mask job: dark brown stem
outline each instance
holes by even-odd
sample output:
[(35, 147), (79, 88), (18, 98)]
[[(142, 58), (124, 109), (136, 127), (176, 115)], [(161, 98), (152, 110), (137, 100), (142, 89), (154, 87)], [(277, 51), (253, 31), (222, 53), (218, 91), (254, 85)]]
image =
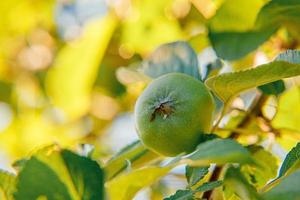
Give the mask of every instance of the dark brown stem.
[[(251, 121), (251, 120), (253, 117), (262, 116), (261, 109), (262, 107), (265, 103), (268, 97), (262, 94), (261, 93), (254, 101), (251, 106), (248, 110), (245, 116), (241, 122), (237, 125), (237, 128), (240, 129), (247, 127)], [(222, 167), (220, 166), (216, 166), (209, 180), (210, 181), (216, 181), (220, 178), (221, 170), (222, 172)], [(211, 200), (213, 191), (212, 190), (204, 193), (203, 196), (204, 199)], [(229, 136), (229, 138), (236, 139), (238, 138), (239, 134), (239, 132), (233, 131)]]
[[(220, 166), (216, 166), (216, 167), (213, 172), (211, 176), (209, 181), (211, 182), (212, 181), (216, 181), (218, 180), (222, 170), (222, 167)], [(203, 198), (208, 200), (211, 199), (212, 194), (213, 190), (209, 190), (211, 191), (208, 191), (203, 194)]]

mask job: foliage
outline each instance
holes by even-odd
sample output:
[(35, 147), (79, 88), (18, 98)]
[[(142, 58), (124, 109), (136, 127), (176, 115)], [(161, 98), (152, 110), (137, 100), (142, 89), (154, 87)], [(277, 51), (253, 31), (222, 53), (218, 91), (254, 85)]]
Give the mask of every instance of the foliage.
[[(36, 199), (61, 200), (132, 199), (141, 194), (143, 199), (190, 200), (195, 199), (228, 200), (298, 200), (300, 195), (300, 141), (300, 95), (299, 84), (300, 66), (300, 33), (300, 0), (253, 0), (249, 1), (231, 0), (178, 0), (154, 1), (148, 0), (96, 1), (10, 0), (0, 2), (0, 157), (0, 200), (31, 200)], [(173, 158), (164, 157), (149, 150), (136, 136), (134, 127), (127, 128), (137, 98), (149, 83), (160, 76), (172, 72), (183, 73), (204, 82), (215, 98), (218, 109), (214, 114), (214, 125), (209, 133), (202, 133), (197, 147), (189, 154), (180, 154)]]
[(211, 190), (218, 187), (222, 185), (222, 182), (220, 181), (216, 181), (214, 182), (209, 182), (205, 183), (194, 190), (189, 189), (187, 190), (179, 190), (173, 195), (167, 198), (164, 199), (166, 200), (185, 200), (194, 199), (194, 194), (198, 192), (203, 192)]
[[(15, 199), (35, 199), (41, 196), (44, 196), (48, 199), (102, 199), (104, 196), (103, 186), (104, 178), (103, 170), (99, 166), (96, 161), (93, 161), (88, 158), (77, 155), (68, 150), (60, 150), (55, 146), (51, 146), (38, 151), (25, 163), (18, 175), (16, 187)], [(40, 184), (45, 183), (47, 184)]]
[(211, 88), (224, 102), (228, 101), (236, 95), (245, 90), (268, 83), (279, 80), (283, 78), (287, 78), (295, 76), (300, 75), (299, 63), (297, 58), (299, 53), (298, 51), (288, 51), (279, 55), (274, 61), (264, 65), (258, 66), (254, 69), (250, 69), (243, 71), (228, 73), (218, 76), (213, 77), (207, 80), (206, 81), (207, 86)]

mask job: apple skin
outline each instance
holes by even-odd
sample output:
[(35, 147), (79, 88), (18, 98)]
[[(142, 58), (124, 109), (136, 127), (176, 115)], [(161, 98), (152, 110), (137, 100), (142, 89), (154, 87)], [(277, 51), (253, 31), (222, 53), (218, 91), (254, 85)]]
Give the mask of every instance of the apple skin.
[(194, 150), (199, 143), (201, 134), (210, 132), (215, 105), (212, 95), (202, 82), (188, 75), (181, 73), (169, 73), (158, 78), (150, 83), (139, 97), (136, 103), (134, 112), (135, 116), (135, 123), (138, 134), (143, 144), (151, 150), (159, 154), (166, 156), (175, 156), (183, 152), (188, 153)]

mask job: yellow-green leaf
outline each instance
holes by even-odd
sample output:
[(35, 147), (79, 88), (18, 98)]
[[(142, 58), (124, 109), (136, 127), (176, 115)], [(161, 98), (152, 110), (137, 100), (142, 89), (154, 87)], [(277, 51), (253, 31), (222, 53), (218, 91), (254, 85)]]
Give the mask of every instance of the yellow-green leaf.
[(206, 84), (219, 98), (225, 102), (228, 102), (232, 98), (238, 94), (248, 89), (262, 85), (282, 79), (296, 76), (300, 75), (300, 61), (299, 63), (300, 51), (288, 51), (279, 55), (275, 61), (265, 64), (249, 69), (237, 72), (227, 73), (212, 77), (206, 80)]
[(297, 171), (284, 178), (274, 187), (270, 189), (270, 190), (263, 194), (263, 199), (266, 200), (298, 200), (300, 196), (300, 186), (299, 188), (300, 180), (300, 170)]
[[(220, 10), (219, 12), (224, 12), (222, 15), (217, 13), (217, 14), (225, 17), (219, 17), (218, 24), (215, 22), (210, 30), (209, 35), (210, 40), (218, 56), (227, 60), (235, 60), (240, 58), (255, 50), (260, 45), (267, 40), (270, 36), (276, 32), (279, 27), (284, 26), (292, 33), (295, 35), (299, 35), (300, 3), (298, 0), (272, 0), (270, 1), (262, 7), (257, 15), (255, 23), (252, 27), (250, 26), (253, 22), (253, 18), (256, 14), (262, 2), (260, 3), (256, 1), (236, 1), (239, 3), (233, 3), (235, 0), (225, 1), (229, 2), (233, 5), (227, 5), (228, 8)], [(235, 7), (237, 4), (236, 10), (229, 9), (231, 7)], [(224, 20), (229, 22), (227, 24), (222, 24)], [(214, 31), (213, 27), (216, 27)]]
[(99, 20), (93, 21), (87, 25), (81, 38), (63, 47), (59, 52), (53, 66), (48, 73), (46, 80), (47, 91), (54, 105), (55, 106), (63, 111), (67, 119), (75, 119), (83, 115), (88, 111), (90, 104), (90, 95), (93, 84), (96, 79), (98, 68), (117, 23), (117, 19), (109, 13), (108, 15)]
[(239, 168), (230, 167), (229, 170), (228, 168), (224, 177), (224, 194), (227, 200), (228, 199), (235, 199), (239, 198), (242, 200), (256, 200), (260, 199), (260, 198), (256, 191), (254, 187), (248, 183), (246, 179), (240, 171)]
[(36, 153), (27, 161), (25, 163), (17, 177), (18, 179), (16, 187), (15, 200), (30, 200), (45, 197), (50, 200), (58, 200), (62, 199), (67, 200), (79, 200), (98, 199), (102, 199), (104, 195), (103, 187), (104, 179), (103, 171), (96, 162), (86, 157), (80, 156), (68, 150), (62, 150), (55, 146), (50, 146), (40, 150)]
[(235, 141), (230, 139), (215, 139), (200, 144), (193, 153), (183, 157), (181, 162), (186, 162), (194, 166), (207, 166), (212, 163), (216, 163), (218, 165), (222, 165), (228, 163), (239, 163), (243, 164), (248, 163), (254, 163), (248, 150), (241, 145)]
[(106, 186), (110, 200), (131, 200), (135, 195), (138, 191), (148, 186), (149, 186), (162, 177), (166, 175), (171, 168), (172, 167), (149, 167), (145, 168), (139, 169), (120, 176), (107, 183)]
[(133, 168), (138, 167), (154, 160), (160, 157), (158, 155), (148, 149), (139, 141), (135, 141), (121, 150), (121, 151), (112, 157), (106, 164), (104, 168), (106, 173), (106, 179), (109, 180), (117, 175), (126, 169), (128, 160), (131, 164), (132, 169)]
[(253, 146), (249, 147), (250, 154), (251, 153), (253, 158), (257, 164), (256, 166), (246, 165), (245, 165), (241, 167), (241, 171), (252, 185), (253, 185), (257, 188), (262, 188), (267, 182), (276, 177), (278, 167), (276, 158), (269, 152), (265, 150), (262, 147), (258, 146)]
[(264, 4), (265, 1), (263, 0), (239, 1), (241, 0), (226, 0), (217, 11), (216, 14), (209, 22), (210, 29), (216, 32), (227, 31), (246, 31), (250, 29), (254, 26), (256, 18), (257, 15), (260, 9)]
[(279, 177), (286, 175), (288, 173), (290, 173), (298, 168), (299, 168), (300, 158), (300, 143), (298, 143), (287, 155), (283, 162), (279, 172)]
[(8, 172), (4, 171), (0, 169), (0, 199), (7, 200), (12, 200), (13, 198), (13, 196), (12, 195), (15, 189), (16, 180), (15, 175), (12, 174)]

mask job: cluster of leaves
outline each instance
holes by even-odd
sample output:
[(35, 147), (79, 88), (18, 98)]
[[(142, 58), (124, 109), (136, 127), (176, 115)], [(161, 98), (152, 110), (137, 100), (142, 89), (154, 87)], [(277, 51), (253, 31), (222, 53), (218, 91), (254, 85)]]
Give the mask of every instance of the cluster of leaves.
[[(230, 136), (226, 139), (222, 139), (215, 135), (211, 134), (205, 136), (194, 152), (186, 155), (176, 157), (165, 166), (169, 169), (175, 166), (183, 164), (187, 164), (186, 171), (186, 176), (188, 184), (187, 188), (183, 190), (179, 190), (173, 195), (167, 198), (168, 200), (206, 198), (209, 193), (209, 198), (216, 199), (263, 199), (267, 200), (280, 199), (297, 199), (300, 194), (300, 190), (296, 188), (293, 184), (298, 184), (300, 171), (298, 167), (299, 157), (298, 153), (299, 143), (290, 152), (286, 157), (280, 169), (279, 175), (275, 179), (277, 172), (277, 158), (267, 150), (257, 144), (244, 147)], [(255, 87), (264, 86), (265, 93), (261, 96), (272, 94), (281, 79), (300, 75), (299, 51), (289, 50), (278, 55), (274, 61), (246, 70), (222, 74), (208, 78), (205, 83), (224, 104), (224, 110), (229, 107), (237, 95), (244, 91)], [(130, 69), (121, 68), (119, 72), (119, 77), (129, 77), (128, 74), (135, 74), (131, 76), (130, 82), (140, 81), (142, 80), (146, 81), (171, 71), (185, 73), (195, 77), (193, 70), (189, 69), (191, 66), (197, 68), (197, 65), (186, 65), (182, 64), (178, 67), (161, 62), (159, 65), (155, 65), (150, 68)], [(157, 51), (164, 51), (169, 53), (170, 46), (177, 50), (180, 44), (188, 53), (189, 49), (185, 47), (187, 44), (183, 42), (162, 45)], [(221, 172), (215, 181), (214, 179), (214, 173), (209, 173), (209, 167), (213, 162)], [(126, 195), (131, 193), (127, 187), (128, 191), (118, 195), (130, 199)], [(132, 159), (132, 154), (129, 158), (130, 163), (135, 163), (136, 157)], [(150, 57), (146, 62), (146, 68), (152, 62)], [(176, 51), (172, 50), (171, 58), (176, 57)], [(214, 190), (214, 194), (206, 192), (210, 190)], [(170, 63), (175, 59), (167, 60)], [(124, 159), (124, 154), (120, 158)], [(283, 92), (279, 90), (278, 94)], [(153, 75), (155, 70), (156, 75)]]
[(51, 146), (41, 149), (29, 158), (16, 163), (15, 166), (18, 171), (18, 175), (16, 176), (3, 171), (0, 172), (1, 194), (1, 199), (37, 199), (43, 197), (47, 199), (103, 199), (104, 195), (103, 182), (104, 184), (104, 176), (103, 171), (96, 162), (86, 157), (80, 156), (68, 150), (62, 150), (57, 147), (59, 146)]
[[(268, 184), (268, 181), (276, 175), (276, 158), (261, 147), (257, 146), (244, 147), (233, 139), (222, 139), (214, 135), (207, 135), (198, 146), (195, 151), (187, 155), (180, 155), (164, 165), (144, 165), (148, 162), (162, 159), (157, 155), (144, 148), (140, 142), (136, 142), (130, 145), (117, 154), (101, 168), (97, 162), (88, 157), (78, 155), (68, 150), (61, 149), (57, 146), (46, 147), (36, 152), (29, 158), (15, 164), (18, 171), (17, 176), (1, 171), (0, 187), (3, 198), (10, 199), (34, 199), (42, 197), (49, 199), (104, 199), (104, 183), (106, 179), (107, 194), (112, 199), (131, 199), (141, 189), (151, 184), (161, 177), (165, 175), (173, 168), (178, 165), (187, 164), (186, 175), (189, 186), (184, 190), (180, 190), (166, 199), (193, 199), (205, 192), (222, 186), (225, 198), (256, 199), (272, 200), (277, 199), (295, 199), (300, 195), (300, 191), (296, 184), (300, 181), (299, 160), (299, 144), (291, 150), (282, 164), (278, 177)], [(300, 74), (300, 67), (298, 61), (299, 51), (288, 51), (279, 55), (275, 61), (249, 70), (219, 75), (207, 79), (206, 83), (218, 97), (228, 104), (232, 98), (242, 91), (257, 86)], [(209, 173), (209, 166), (213, 163), (219, 166), (225, 166), (222, 179), (209, 182), (202, 182)], [(185, 64), (180, 68), (174, 68), (179, 71), (184, 70)], [(231, 163), (239, 163), (239, 165), (227, 165)], [(161, 66), (161, 74), (165, 72)], [(224, 87), (224, 83), (231, 87)], [(165, 45), (168, 49), (170, 44)], [(180, 43), (185, 47), (185, 43)], [(140, 180), (141, 176), (145, 177)]]
[[(88, 157), (79, 155), (67, 150), (61, 149), (55, 145), (49, 146), (35, 152), (30, 158), (17, 162), (14, 166), (18, 172), (17, 176), (4, 171), (0, 171), (0, 183), (1, 199), (31, 199), (44, 198), (53, 200), (60, 199), (104, 199), (104, 181), (110, 199), (131, 199), (141, 189), (152, 184), (158, 179), (165, 175), (173, 168), (184, 163), (188, 164), (186, 168), (186, 175), (188, 186), (185, 190), (179, 190), (173, 195), (165, 199), (172, 200), (192, 199), (205, 192), (222, 186), (223, 188), (225, 199), (263, 199), (267, 200), (292, 199), (297, 199), (300, 194), (298, 186), (300, 177), (299, 162), (300, 143), (289, 152), (281, 166), (279, 175), (272, 182), (267, 183), (269, 179), (276, 175), (276, 171), (271, 171), (274, 166), (275, 160), (270, 153), (260, 147), (254, 146), (244, 147), (235, 141), (230, 139), (223, 139), (215, 138), (207, 141), (199, 145), (193, 153), (185, 156), (178, 156), (164, 166), (150, 166), (142, 168), (137, 168), (137, 162), (141, 161), (141, 154), (145, 156), (143, 162), (152, 160), (159, 158), (142, 153), (149, 151), (142, 147), (141, 143), (136, 142), (124, 149), (115, 157), (106, 164), (103, 170), (97, 162)], [(228, 165), (224, 171), (222, 180), (207, 182), (202, 182), (209, 173), (209, 166), (212, 162), (220, 166), (230, 163), (238, 163), (241, 165)], [(258, 192), (255, 187), (257, 183), (262, 186)], [(262, 159), (269, 159), (271, 162), (266, 165)], [(127, 171), (128, 163), (132, 164), (131, 169)], [(251, 183), (248, 178), (257, 180)], [(120, 174), (121, 170), (126, 173)], [(127, 164), (124, 169), (124, 162)], [(118, 168), (118, 171), (112, 168)]]
[[(106, 47), (115, 47), (114, 34), (118, 33), (118, 19), (113, 15), (108, 15), (88, 25), (81, 39), (61, 48), (57, 55), (52, 68), (47, 71), (46, 76), (38, 72), (33, 73), (42, 83), (43, 90), (51, 99), (51, 103), (62, 110), (69, 122), (77, 120), (90, 113), (89, 96), (95, 84), (118, 96), (133, 85), (140, 83), (146, 84), (153, 79), (170, 72), (184, 73), (203, 81), (216, 97), (216, 101), (224, 105), (219, 122), (230, 111), (232, 103), (241, 92), (258, 87), (263, 93), (258, 95), (259, 100), (283, 93), (279, 100), (280, 108), (273, 119), (269, 119), (261, 113), (262, 105), (253, 102), (254, 107), (245, 112), (240, 111), (237, 124), (231, 115), (223, 130), (216, 126), (213, 134), (207, 134), (192, 154), (178, 156), (168, 161), (147, 149), (137, 140), (103, 163), (98, 162), (98, 156), (86, 156), (78, 154), (55, 145), (42, 148), (27, 158), (14, 163), (16, 174), (0, 171), (0, 199), (20, 199), (24, 200), (41, 199), (57, 200), (62, 199), (131, 199), (142, 189), (151, 185), (169, 173), (177, 166), (185, 165), (187, 187), (177, 191), (166, 199), (171, 200), (210, 199), (273, 200), (297, 200), (300, 195), (299, 185), (300, 181), (299, 160), (300, 142), (290, 150), (282, 163), (277, 176), (278, 160), (272, 151), (259, 145), (269, 134), (275, 137), (276, 142), (286, 145), (286, 140), (290, 137), (296, 137), (299, 142), (299, 113), (299, 88), (286, 91), (282, 79), (300, 75), (300, 52), (292, 50), (279, 54), (274, 61), (245, 70), (217, 75), (224, 64), (218, 59), (206, 66), (206, 73), (201, 76), (197, 54), (210, 43), (219, 58), (229, 61), (236, 61), (247, 56), (253, 56), (252, 52), (272, 37), (286, 31), (293, 39), (285, 45), (293, 47), (299, 37), (299, 18), (300, 4), (299, 0), (272, 0), (267, 2), (263, 0), (240, 1), (236, 0), (226, 0), (221, 5), (214, 16), (207, 20), (203, 19), (202, 13), (195, 14), (196, 5), (192, 7), (190, 13), (180, 22), (188, 27), (195, 20), (204, 20), (207, 31), (207, 39), (202, 33), (190, 39), (188, 43), (183, 41), (164, 44), (160, 46), (145, 60), (138, 66), (122, 67), (117, 70), (117, 77), (123, 86), (115, 78), (104, 84), (102, 73), (111, 76), (116, 70), (110, 70), (102, 66), (119, 65), (111, 62), (116, 58), (107, 52)], [(183, 38), (177, 22), (162, 16), (165, 4), (160, 1), (156, 4), (147, 0), (143, 3), (137, 3), (135, 8), (150, 14), (143, 16), (135, 23), (133, 19), (123, 22), (120, 41), (131, 44), (134, 50), (142, 55), (160, 43)], [(10, 103), (15, 89), (10, 82), (0, 81), (1, 100)], [(42, 121), (44, 136), (47, 131), (61, 131), (61, 127), (49, 129), (49, 124)], [(16, 121), (16, 127), (10, 133), (19, 131), (18, 127), (26, 123), (25, 117)], [(250, 145), (242, 139), (255, 135), (260, 138)], [(257, 119), (262, 120), (264, 126), (269, 129), (263, 132), (257, 124)], [(35, 137), (16, 137), (16, 143), (21, 143), (22, 139)], [(133, 62), (118, 58), (122, 65)], [(46, 26), (52, 27), (52, 22), (45, 21)], [(28, 23), (25, 34), (33, 25)], [(253, 8), (246, 12), (238, 8)], [(98, 73), (100, 62), (102, 67)], [(161, 21), (157, 26), (156, 21)], [(69, 132), (70, 127), (64, 132)], [(163, 35), (157, 34), (163, 31)], [(224, 129), (227, 135), (223, 135)], [(40, 123), (40, 119), (35, 123)]]

